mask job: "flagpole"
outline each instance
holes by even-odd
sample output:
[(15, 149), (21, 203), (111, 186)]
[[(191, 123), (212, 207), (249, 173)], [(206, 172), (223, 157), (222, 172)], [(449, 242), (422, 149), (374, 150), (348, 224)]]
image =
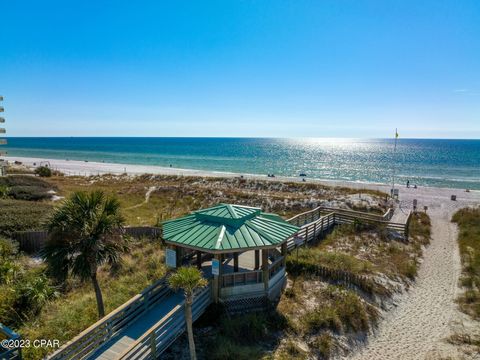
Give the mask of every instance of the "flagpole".
[(394, 198), (395, 180), (395, 159), (397, 142), (398, 134), (397, 127), (395, 130), (395, 135), (394, 150), (393, 154), (392, 173), (392, 188), (391, 193), (392, 199)]

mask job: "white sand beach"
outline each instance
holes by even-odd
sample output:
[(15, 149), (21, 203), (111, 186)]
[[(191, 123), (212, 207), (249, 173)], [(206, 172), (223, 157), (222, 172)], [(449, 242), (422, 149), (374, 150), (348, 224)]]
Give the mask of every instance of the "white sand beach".
[[(464, 326), (470, 329), (480, 329), (480, 325), (473, 322), (458, 310), (455, 300), (459, 293), (458, 283), (461, 270), (460, 258), (456, 241), (457, 231), (456, 227), (450, 220), (453, 213), (458, 209), (468, 206), (480, 205), (480, 191), (467, 192), (463, 189), (432, 188), (432, 187), (406, 188), (403, 184), (400, 188), (400, 199), (392, 221), (400, 222), (404, 221), (413, 204), (413, 200), (417, 198), (419, 210), (427, 206), (432, 222), (432, 242), (425, 250), (423, 261), (420, 267), (417, 280), (407, 293), (400, 297), (392, 310), (386, 312), (375, 334), (370, 337), (365, 347), (359, 345), (359, 350), (352, 354), (351, 359), (436, 359), (440, 357), (460, 356), (457, 349), (444, 340)], [(240, 174), (181, 169), (154, 166), (134, 165), (17, 157), (6, 157), (7, 161), (19, 161), (28, 167), (48, 162), (50, 167), (69, 175), (123, 174), (136, 175), (148, 173), (154, 174), (191, 176), (228, 177), (239, 176)], [(316, 182), (328, 185), (381, 190), (389, 193), (390, 185), (306, 179), (310, 182)], [(242, 174), (246, 178), (282, 181), (302, 181), (301, 178), (276, 177), (272, 179), (266, 176)], [(479, 354), (472, 354), (470, 358), (480, 358)], [(456, 195), (456, 202), (450, 199), (450, 195)]]

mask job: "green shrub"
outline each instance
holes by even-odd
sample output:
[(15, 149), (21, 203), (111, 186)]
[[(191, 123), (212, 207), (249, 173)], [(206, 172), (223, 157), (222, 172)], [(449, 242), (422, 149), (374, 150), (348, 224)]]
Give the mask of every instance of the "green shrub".
[(48, 189), (42, 187), (34, 186), (14, 186), (9, 189), (8, 195), (12, 198), (18, 200), (35, 201), (46, 200), (51, 198), (51, 194), (50, 194)]
[(316, 273), (319, 265), (333, 270), (340, 270), (350, 272), (354, 274), (366, 274), (372, 272), (372, 264), (367, 261), (358, 259), (353, 256), (347, 254), (336, 252), (335, 253), (323, 251), (318, 248), (303, 248), (298, 250), (298, 261), (297, 259), (296, 252), (294, 252), (288, 257), (287, 266), (287, 270), (293, 274), (312, 273)]
[(18, 263), (13, 260), (8, 259), (10, 260), (0, 260), (0, 284), (5, 284), (9, 285), (15, 282), (15, 281), (19, 276), (22, 270)]
[(39, 273), (31, 271), (24, 277), (18, 283), (15, 290), (17, 294), (17, 298), (15, 307), (25, 312), (27, 311), (32, 315), (36, 315), (47, 302), (57, 297), (58, 293), (48, 277), (42, 272)]
[(267, 327), (268, 323), (267, 317), (261, 313), (252, 313), (248, 314), (244, 314), (241, 316), (231, 318), (224, 316), (220, 325), (220, 333), (238, 343), (247, 345), (255, 342), (263, 338), (267, 335), (268, 331)]
[(214, 360), (224, 360), (229, 359), (244, 360), (259, 359), (261, 354), (261, 349), (256, 346), (248, 346), (240, 345), (228, 338), (223, 336), (218, 336), (213, 343), (209, 344), (208, 349), (208, 358)]
[(39, 175), (41, 177), (51, 177), (52, 175), (52, 171), (49, 167), (45, 166), (40, 166), (35, 169), (35, 174)]
[(429, 216), (426, 213), (418, 212), (413, 214), (409, 226), (409, 236), (417, 239), (422, 241), (420, 242), (425, 245), (429, 243), (431, 235), (431, 221)]
[(321, 295), (324, 300), (315, 310), (308, 312), (302, 316), (301, 320), (305, 326), (303, 330), (307, 333), (315, 333), (321, 330), (330, 330), (335, 332), (348, 331), (358, 332), (359, 331), (367, 331), (370, 327), (370, 325), (376, 322), (378, 318), (378, 312), (374, 307), (364, 301), (354, 292), (338, 286), (329, 286), (323, 290)]
[(401, 274), (407, 277), (412, 280), (414, 280), (417, 274), (417, 270), (418, 266), (416, 261), (412, 259), (398, 263), (398, 269)]
[(279, 356), (281, 360), (285, 359), (286, 360), (294, 359), (299, 360), (307, 359), (307, 355), (305, 351), (300, 348), (294, 342), (290, 340), (288, 340), (285, 344)]
[(3, 199), (7, 198), (10, 190), (8, 186), (4, 185), (0, 185), (0, 199)]
[(18, 253), (18, 248), (17, 244), (10, 240), (0, 237), (0, 284), (12, 284), (19, 275), (21, 273), (21, 269), (18, 263), (15, 261)]
[(4, 238), (0, 237), (0, 261), (5, 261), (14, 257), (18, 254), (18, 244), (15, 242), (11, 240)]
[(306, 327), (306, 331), (309, 333), (314, 333), (324, 329), (329, 329), (336, 332), (340, 332), (342, 329), (342, 323), (337, 313), (337, 310), (333, 306), (329, 305), (319, 305), (315, 310), (304, 315), (303, 320)]
[(361, 301), (358, 295), (350, 291), (342, 291), (339, 296), (335, 300), (335, 308), (339, 318), (340, 318), (345, 330), (351, 330), (355, 332), (362, 331), (368, 331), (370, 320), (377, 320), (376, 312), (372, 306)]
[(334, 344), (333, 343), (333, 339), (331, 335), (327, 332), (323, 332), (314, 340), (312, 345), (314, 349), (318, 351), (321, 357), (327, 359), (329, 358), (332, 352)]
[(51, 184), (42, 179), (38, 178), (34, 176), (22, 175), (9, 175), (11, 176), (0, 177), (0, 186), (5, 186), (9, 187), (16, 186), (30, 186), (41, 187), (47, 189), (56, 189)]
[(12, 176), (0, 177), (0, 199), (3, 198), (8, 197), (19, 200), (37, 201), (51, 198), (50, 190), (55, 190), (55, 187), (43, 180), (34, 176), (20, 175), (10, 175)]
[(18, 314), (14, 310), (14, 306), (16, 299), (16, 294), (13, 287), (8, 284), (0, 285), (0, 322), (4, 324), (9, 327), (16, 324), (19, 319)]
[(36, 202), (34, 203), (26, 201), (8, 200), (0, 200), (0, 236), (10, 237), (15, 233), (20, 231), (41, 230), (43, 227), (43, 222), (45, 221), (52, 209), (52, 205), (44, 202)]

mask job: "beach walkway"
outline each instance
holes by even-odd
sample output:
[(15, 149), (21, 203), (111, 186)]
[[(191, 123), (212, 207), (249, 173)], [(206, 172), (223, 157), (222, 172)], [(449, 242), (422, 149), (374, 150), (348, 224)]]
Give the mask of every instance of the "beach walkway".
[(173, 293), (151, 309), (124, 330), (105, 343), (94, 352), (89, 358), (90, 359), (110, 360), (117, 359), (144, 334), (157, 323), (158, 320), (163, 318), (173, 310), (177, 306), (181, 306), (183, 299), (183, 294), (179, 293)]
[[(428, 206), (428, 213), (432, 222), (432, 235), (431, 244), (425, 248), (423, 260), (420, 266), (417, 279), (409, 291), (396, 302), (396, 307), (386, 313), (374, 335), (368, 339), (365, 348), (362, 343), (359, 351), (353, 352), (349, 359), (354, 360), (389, 359), (435, 359), (445, 358), (480, 359), (480, 354), (467, 355), (458, 353), (458, 348), (448, 343), (446, 339), (456, 331), (461, 331), (463, 327), (474, 327), (475, 325), (467, 316), (459, 311), (455, 300), (459, 294), (458, 283), (461, 271), (461, 265), (457, 242), (457, 226), (450, 221), (455, 210), (471, 205), (480, 204), (480, 193), (462, 193), (453, 190), (428, 188), (421, 191), (403, 191), (401, 199), (407, 204), (417, 199), (419, 207)], [(457, 194), (457, 201), (451, 201), (449, 196), (452, 192)]]

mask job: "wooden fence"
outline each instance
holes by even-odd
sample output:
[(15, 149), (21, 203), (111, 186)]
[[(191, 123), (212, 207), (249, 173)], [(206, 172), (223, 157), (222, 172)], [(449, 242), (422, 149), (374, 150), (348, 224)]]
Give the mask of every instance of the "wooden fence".
[[(184, 300), (176, 306), (149, 330), (144, 334), (121, 355), (118, 358), (122, 360), (147, 359), (157, 359), (185, 330), (186, 324), (184, 310)], [(207, 287), (199, 291), (195, 297), (192, 306), (192, 315), (193, 321), (197, 320), (203, 313), (210, 304), (212, 300), (211, 292), (212, 292), (210, 283)]]
[(358, 288), (368, 293), (370, 293), (374, 284), (368, 276), (355, 274), (347, 271), (325, 267), (317, 264), (300, 264), (295, 261), (288, 261), (288, 268), (294, 273), (302, 271), (312, 277), (321, 279), (328, 282), (339, 283), (348, 288)]
[[(12, 237), (19, 243), (20, 250), (30, 254), (36, 253), (42, 249), (46, 241), (48, 235), (47, 231), (27, 231), (23, 232), (19, 232), (15, 233)], [(125, 227), (125, 233), (130, 236), (137, 239), (143, 237), (156, 238), (160, 236), (161, 232), (160, 228), (156, 227)]]
[[(12, 344), (15, 346), (9, 347), (4, 347), (0, 346), (0, 359), (11, 360), (20, 360), (22, 357), (21, 352), (21, 348), (15, 344)], [(21, 340), (20, 335), (19, 335), (4, 325), (0, 323), (0, 335), (0, 340), (9, 340), (14, 342)]]
[(102, 344), (104, 343), (134, 322), (141, 316), (145, 314), (150, 308), (172, 293), (170, 289), (166, 284), (164, 278), (153, 284), (141, 292), (100, 320), (85, 330), (73, 339), (65, 344), (59, 349), (48, 357), (48, 359), (54, 360), (67, 359), (81, 359), (85, 358), (94, 351)]

